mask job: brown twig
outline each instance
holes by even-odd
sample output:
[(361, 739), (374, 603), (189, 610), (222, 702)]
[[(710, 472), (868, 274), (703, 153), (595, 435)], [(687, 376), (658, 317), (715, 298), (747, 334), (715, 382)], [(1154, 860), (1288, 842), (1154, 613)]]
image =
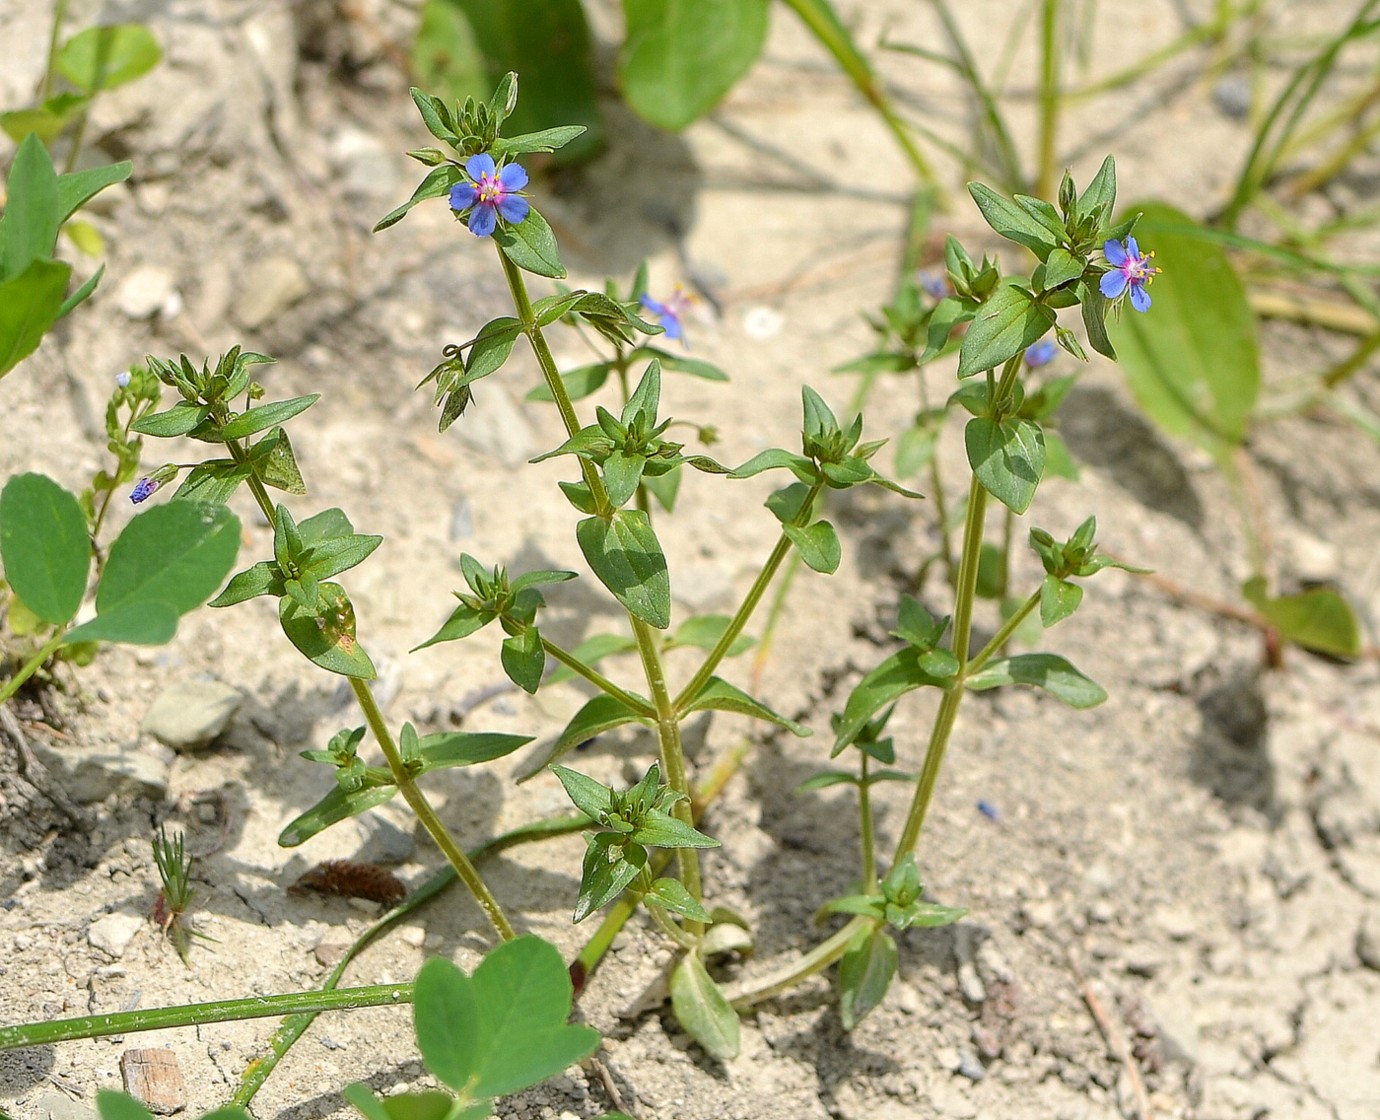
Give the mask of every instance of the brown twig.
[(1094, 1019), (1109, 1049), (1122, 1064), (1134, 1095), (1139, 1120), (1153, 1120), (1148, 1094), (1135, 1056), (1126, 1033), (1121, 1024), (1110, 1015), (1103, 1001), (1078, 965), (1073, 949), (1066, 945), (1065, 950), (1066, 959), (1070, 969), (1078, 982), (1083, 999)]

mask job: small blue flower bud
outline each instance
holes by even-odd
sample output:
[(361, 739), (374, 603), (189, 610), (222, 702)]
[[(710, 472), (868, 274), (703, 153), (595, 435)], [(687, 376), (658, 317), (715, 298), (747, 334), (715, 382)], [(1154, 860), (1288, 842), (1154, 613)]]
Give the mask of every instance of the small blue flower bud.
[(146, 500), (156, 492), (162, 484), (159, 480), (149, 477), (144, 477), (138, 481), (131, 492), (130, 499), (133, 504), (139, 504)]

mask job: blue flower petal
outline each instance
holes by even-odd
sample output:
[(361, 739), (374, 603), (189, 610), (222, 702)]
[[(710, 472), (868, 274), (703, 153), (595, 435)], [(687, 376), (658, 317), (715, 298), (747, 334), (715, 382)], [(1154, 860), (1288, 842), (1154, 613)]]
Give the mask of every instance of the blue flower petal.
[(526, 186), (529, 180), (527, 172), (518, 164), (512, 163), (503, 167), (499, 174), (500, 183), (507, 191), (517, 191)]
[(664, 304), (661, 303), (648, 294), (644, 293), (640, 298), (640, 302), (642, 307), (654, 315), (659, 316), (665, 314), (667, 310)]
[(1107, 298), (1113, 300), (1118, 298), (1125, 292), (1128, 282), (1126, 277), (1120, 270), (1113, 270), (1102, 275), (1099, 285), (1102, 294)]
[(1120, 242), (1115, 240), (1107, 240), (1104, 245), (1104, 255), (1110, 264), (1118, 267), (1126, 263), (1128, 259), (1127, 253)]
[(449, 197), (449, 204), (451, 209), (458, 212), (466, 210), (475, 205), (478, 198), (478, 191), (472, 183), (457, 183), (451, 189)]
[(472, 157), (466, 162), (465, 169), (467, 174), (473, 179), (477, 181), (486, 175), (493, 175), (495, 167), (492, 157), (485, 152)]
[(1140, 312), (1148, 312), (1152, 301), (1145, 285), (1131, 285), (1130, 301), (1133, 308)]
[(468, 227), (472, 233), (479, 237), (486, 237), (492, 234), (496, 228), (497, 220), (495, 210), (492, 206), (487, 205), (474, 208), (470, 213), (468, 220)]
[(683, 329), (681, 321), (677, 315), (667, 310), (660, 316), (659, 323), (663, 328), (668, 339), (675, 340), (681, 340), (683, 333)]
[(1138, 244), (1134, 236), (1128, 236), (1126, 240), (1127, 254), (1130, 259), (1135, 260), (1140, 260), (1140, 254)]
[(526, 218), (530, 209), (530, 204), (525, 198), (509, 195), (500, 200), (497, 205), (498, 214), (506, 221), (512, 224), (520, 223)]

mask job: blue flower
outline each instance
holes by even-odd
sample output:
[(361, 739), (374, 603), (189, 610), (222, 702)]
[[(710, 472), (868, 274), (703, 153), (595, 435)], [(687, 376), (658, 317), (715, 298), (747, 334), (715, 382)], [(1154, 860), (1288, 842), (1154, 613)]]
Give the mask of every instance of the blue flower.
[(666, 301), (659, 301), (645, 293), (640, 297), (641, 306), (655, 317), (668, 339), (679, 340), (688, 350), (688, 341), (684, 338), (683, 318), (693, 301), (693, 297), (678, 284)]
[(125, 371), (116, 375), (116, 383), (119, 388), (124, 388), (128, 387), (133, 377), (129, 371)]
[(940, 266), (918, 270), (917, 279), (922, 290), (936, 302), (950, 295), (951, 287), (946, 269)]
[(1050, 363), (1055, 357), (1057, 353), (1057, 347), (1055, 341), (1048, 339), (1042, 339), (1028, 347), (1025, 352), (1024, 359), (1027, 366), (1032, 370), (1038, 369)]
[(162, 485), (162, 481), (152, 477), (144, 477), (137, 482), (130, 494), (130, 499), (133, 504), (140, 504), (153, 495)]
[(1102, 294), (1110, 300), (1118, 300), (1129, 290), (1131, 304), (1136, 311), (1147, 312), (1151, 305), (1151, 298), (1147, 289), (1154, 276), (1162, 270), (1149, 264), (1154, 252), (1142, 256), (1135, 238), (1128, 235), (1124, 247), (1120, 241), (1108, 240), (1104, 246), (1104, 255), (1112, 270), (1103, 274), (1099, 284)]
[(468, 211), (467, 226), (478, 237), (487, 237), (495, 231), (498, 217), (511, 224), (521, 223), (527, 216), (531, 205), (518, 193), (528, 184), (528, 175), (520, 165), (511, 162), (498, 169), (489, 154), (480, 154), (470, 158), (464, 166), (470, 181), (455, 184), (450, 190), (449, 205), (458, 215)]

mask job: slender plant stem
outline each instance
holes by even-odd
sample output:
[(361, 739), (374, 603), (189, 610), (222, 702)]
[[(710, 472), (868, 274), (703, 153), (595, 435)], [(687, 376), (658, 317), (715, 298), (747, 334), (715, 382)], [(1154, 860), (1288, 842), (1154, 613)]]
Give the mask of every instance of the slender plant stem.
[(399, 791), (475, 898), (500, 937), (506, 941), (517, 936), (498, 903), (470, 860), (441, 821), (405, 766), (399, 749), (366, 682), (350, 676), (350, 685), (369, 726), (384, 754)]
[(1002, 626), (993, 637), (968, 663), (964, 672), (964, 677), (970, 677), (976, 673), (994, 656), (999, 653), (1021, 624), (1039, 604), (1041, 599), (1040, 591), (1036, 590), (1023, 602), (1021, 606)]
[[(574, 436), (580, 429), (578, 417), (542, 331), (536, 320), (521, 270), (500, 250), (498, 254), (518, 317), (540, 367), (547, 386), (557, 406), (568, 436)], [(611, 507), (603, 480), (593, 465), (580, 458), (581, 471), (597, 511), (607, 517), (611, 512)]]
[(1061, 101), (1060, 78), (1060, 30), (1061, 0), (1043, 0), (1041, 14), (1041, 69), (1039, 98), (1040, 110), (1038, 167), (1034, 193), (1038, 198), (1048, 198), (1053, 196), (1057, 145), (1057, 130)]
[[(782, 533), (731, 621), (695, 674), (675, 699), (674, 710), (680, 713), (701, 691), (743, 630), (791, 548), (790, 538)], [(819, 482), (810, 489), (801, 505), (797, 524), (809, 518), (822, 487)]]
[(953, 652), (962, 668), (944, 695), (937, 713), (916, 789), (896, 851), (893, 863), (898, 862), (914, 850), (919, 838), (965, 689), (966, 675), (978, 563), (983, 535), (987, 493), (974, 475), (971, 481), (959, 573), (955, 596)]
[(42, 85), (41, 98), (46, 101), (51, 95), (56, 66), (56, 59), (62, 26), (65, 21), (69, 0), (56, 0), (54, 10), (45, 70)]
[(827, 939), (789, 965), (773, 973), (749, 983), (735, 986), (725, 992), (725, 996), (734, 1007), (740, 1011), (788, 990), (809, 977), (821, 972), (843, 956), (857, 931), (873, 923), (873, 919), (859, 916), (853, 918)]
[(373, 985), (329, 991), (318, 990), (87, 1016), (0, 1028), (0, 1050), (47, 1045), (67, 1041), (143, 1031), (276, 1016), (295, 1013), (340, 1010), (411, 1003), (413, 994), (412, 983), (391, 985)]
[(52, 638), (19, 669), (13, 677), (0, 686), (0, 703), (7, 701), (62, 645), (66, 635), (66, 627), (62, 626)]
[(876, 890), (877, 884), (875, 849), (875, 832), (870, 793), (869, 770), (870, 757), (865, 750), (861, 752), (859, 792), (859, 809), (862, 864), (863, 894), (871, 894)]
[[(693, 826), (694, 819), (690, 803), (690, 790), (680, 734), (679, 717), (671, 700), (665, 677), (658, 640), (652, 626), (629, 614), (638, 650), (653, 699), (662, 770), (668, 786), (684, 797), (674, 805), (673, 814), (684, 823)], [(681, 848), (676, 851), (682, 885), (697, 902), (703, 897), (697, 849)], [(703, 923), (688, 920), (685, 928), (696, 937), (703, 932)]]
[(547, 654), (612, 697), (618, 700), (630, 709), (647, 716), (655, 716), (655, 709), (643, 700), (626, 691), (593, 668), (561, 647), (542, 636), (542, 645)]

